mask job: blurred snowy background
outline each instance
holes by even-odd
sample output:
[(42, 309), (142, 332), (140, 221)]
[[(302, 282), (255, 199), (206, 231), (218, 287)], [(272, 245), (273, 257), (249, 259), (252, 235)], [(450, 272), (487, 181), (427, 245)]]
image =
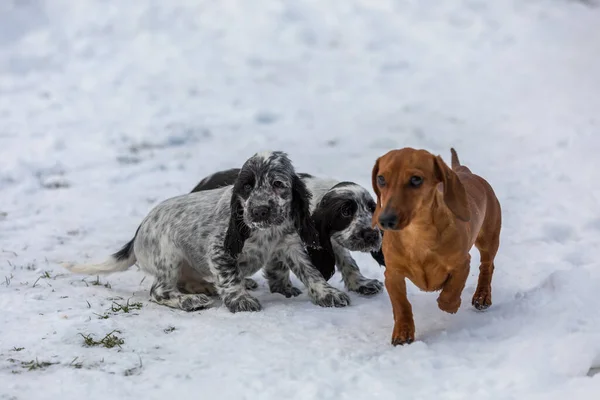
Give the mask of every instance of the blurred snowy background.
[[(596, 399), (600, 390), (600, 330), (598, 249), (600, 245), (600, 195), (598, 157), (600, 146), (600, 9), (594, 1), (542, 0), (330, 0), (161, 0), (2, 0), (0, 8), (0, 399), (119, 399), (197, 397), (228, 399), (525, 399)], [(491, 181), (504, 208), (504, 227), (493, 285), (494, 305), (485, 313), (476, 313), (469, 304), (478, 273), (476, 252), (459, 314), (447, 315), (437, 309), (435, 297), (408, 285), (417, 323), (417, 343), (394, 349), (389, 343), (393, 321), (387, 292), (370, 299), (352, 294), (352, 307), (333, 310), (314, 307), (305, 294), (293, 300), (270, 294), (263, 280), (257, 294), (265, 309), (260, 314), (232, 315), (221, 307), (189, 315), (147, 302), (150, 282), (136, 269), (98, 281), (65, 274), (57, 260), (99, 261), (128, 241), (147, 212), (161, 200), (189, 191), (201, 178), (218, 169), (236, 167), (255, 152), (266, 149), (287, 150), (299, 171), (370, 185), (370, 170), (377, 156), (401, 146), (425, 148), (449, 160), (449, 147), (455, 146), (463, 163)], [(85, 346), (83, 334), (98, 340), (116, 329), (124, 342), (117, 347)], [(383, 278), (383, 272), (368, 255), (356, 254), (365, 276)], [(128, 313), (110, 308), (130, 300), (140, 308)], [(338, 273), (331, 282), (342, 288)]]

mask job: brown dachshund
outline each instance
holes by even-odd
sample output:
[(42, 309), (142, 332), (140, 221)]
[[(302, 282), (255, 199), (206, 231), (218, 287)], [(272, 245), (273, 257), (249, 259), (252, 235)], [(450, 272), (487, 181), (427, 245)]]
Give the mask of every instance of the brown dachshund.
[(372, 184), (377, 197), (377, 207), (372, 221), (385, 231), (383, 237), (383, 251), (386, 262), (385, 283), (392, 305), (395, 323), (392, 336), (392, 345), (406, 344), (414, 341), (415, 331), (411, 305), (407, 298), (405, 278), (409, 278), (422, 291), (441, 291), (437, 301), (440, 309), (449, 313), (457, 313), (461, 303), (461, 297), (470, 269), (470, 250), (474, 244), (480, 252), (480, 271), (477, 288), (472, 299), (473, 306), (480, 311), (492, 305), (491, 284), (495, 256), (498, 250), (501, 225), (501, 206), (491, 186), (482, 178), (472, 173), (467, 167), (460, 165), (456, 151), (452, 149), (452, 169), (440, 157), (423, 150), (405, 148), (400, 150), (392, 150), (377, 160), (372, 172)]

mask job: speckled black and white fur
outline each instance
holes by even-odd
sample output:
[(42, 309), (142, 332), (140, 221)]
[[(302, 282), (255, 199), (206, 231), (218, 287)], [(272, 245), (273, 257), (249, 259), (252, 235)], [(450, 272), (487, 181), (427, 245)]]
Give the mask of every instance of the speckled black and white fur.
[[(233, 185), (213, 190), (192, 193), (168, 199), (154, 208), (141, 223), (134, 238), (104, 263), (96, 265), (64, 265), (73, 272), (91, 274), (110, 273), (125, 270), (137, 262), (144, 271), (156, 277), (151, 289), (151, 299), (160, 304), (189, 311), (210, 307), (212, 301), (210, 297), (216, 291), (231, 312), (261, 310), (261, 303), (247, 291), (256, 287), (255, 282), (246, 278), (254, 274), (265, 265), (278, 265), (293, 272), (308, 289), (308, 295), (315, 304), (326, 307), (343, 307), (351, 303), (348, 295), (329, 285), (318, 270), (312, 265), (306, 251), (307, 246), (317, 246), (318, 234), (311, 219), (309, 210), (311, 194), (296, 173), (287, 155), (282, 152), (257, 153), (245, 162)], [(182, 293), (180, 280), (185, 269), (201, 282), (194, 293)], [(269, 280), (271, 290), (290, 297), (291, 284), (287, 286), (278, 281)]]
[[(308, 174), (300, 173), (300, 177), (312, 194), (311, 207), (313, 221), (319, 232), (320, 248), (307, 248), (311, 261), (327, 280), (334, 274), (336, 264), (347, 289), (365, 295), (372, 295), (382, 291), (383, 284), (377, 280), (364, 277), (350, 251), (370, 252), (373, 258), (381, 265), (385, 265), (381, 247), (382, 232), (372, 226), (372, 218), (376, 203), (368, 190), (358, 184), (314, 177)], [(217, 172), (201, 180), (191, 192), (210, 190), (231, 185), (236, 181), (240, 170), (236, 168)], [(271, 281), (280, 281), (279, 286), (290, 287), (289, 274), (284, 271), (281, 265), (274, 264), (266, 267), (265, 272)]]

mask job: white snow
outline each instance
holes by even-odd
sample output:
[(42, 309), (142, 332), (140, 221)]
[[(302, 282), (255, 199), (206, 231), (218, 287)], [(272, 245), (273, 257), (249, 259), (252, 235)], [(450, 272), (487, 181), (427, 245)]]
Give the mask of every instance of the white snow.
[[(593, 1), (545, 0), (418, 0), (268, 0), (171, 1), (7, 0), (0, 3), (0, 362), (0, 399), (130, 399), (199, 398), (234, 399), (599, 399), (600, 375), (592, 375), (600, 365), (600, 273), (597, 254), (600, 247), (600, 193), (598, 159), (600, 146), (600, 10)], [(256, 151), (270, 149), (287, 150), (299, 171), (359, 182), (369, 188), (371, 168), (376, 158), (390, 149), (408, 146), (425, 148), (448, 159), (450, 146), (456, 147), (462, 162), (492, 182), (504, 209), (504, 225), (493, 285), (493, 307), (478, 313), (470, 305), (478, 270), (476, 250), (461, 309), (453, 316), (438, 310), (434, 295), (409, 286), (418, 338), (411, 346), (391, 347), (392, 314), (387, 292), (368, 299), (351, 293), (352, 305), (344, 309), (325, 309), (312, 305), (305, 294), (291, 300), (269, 293), (261, 276), (257, 295), (265, 309), (259, 313), (233, 315), (221, 307), (189, 314), (147, 302), (151, 280), (135, 268), (100, 280), (112, 287), (93, 286), (94, 278), (66, 274), (57, 261), (101, 261), (131, 238), (143, 216), (159, 201), (189, 191), (201, 178), (217, 170), (237, 166)], [(84, 347), (82, 334), (99, 339), (116, 328), (124, 341), (121, 348)], [(355, 254), (365, 276), (383, 278), (383, 272), (367, 254)], [(109, 313), (113, 299), (144, 303), (142, 308), (128, 313)], [(25, 363), (35, 360), (57, 364), (29, 371)], [(343, 289), (338, 273), (331, 282)]]

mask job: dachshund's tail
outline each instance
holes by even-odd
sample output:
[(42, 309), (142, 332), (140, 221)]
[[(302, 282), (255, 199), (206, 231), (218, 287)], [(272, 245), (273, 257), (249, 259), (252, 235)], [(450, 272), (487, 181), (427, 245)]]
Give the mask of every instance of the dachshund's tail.
[(454, 148), (451, 148), (451, 163), (452, 169), (456, 169), (461, 166), (457, 153)]

